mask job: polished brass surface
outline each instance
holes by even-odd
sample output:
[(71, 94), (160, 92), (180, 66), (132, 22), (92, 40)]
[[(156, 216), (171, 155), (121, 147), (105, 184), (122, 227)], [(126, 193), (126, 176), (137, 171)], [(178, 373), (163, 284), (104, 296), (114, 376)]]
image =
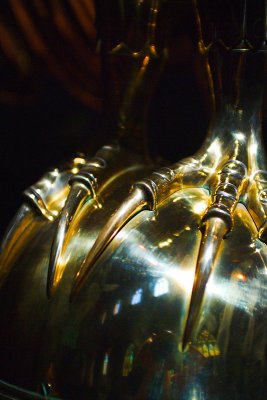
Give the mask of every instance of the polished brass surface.
[[(47, 334), (45, 338), (45, 369), (53, 386), (67, 396), (78, 377), (77, 366), (80, 365), (86, 380), (89, 398), (107, 397), (112, 393), (115, 398), (157, 398), (154, 392), (160, 390), (160, 398), (195, 398), (199, 399), (218, 398), (261, 398), (266, 390), (265, 379), (266, 367), (264, 361), (260, 362), (262, 352), (266, 344), (266, 334), (264, 313), (266, 276), (265, 265), (266, 256), (265, 245), (254, 239), (255, 227), (245, 207), (238, 204), (234, 219), (234, 226), (230, 240), (224, 240), (219, 259), (215, 260), (217, 268), (212, 270), (194, 337), (182, 352), (182, 342), (189, 309), (201, 237), (198, 227), (209, 201), (208, 193), (200, 189), (185, 189), (174, 194), (158, 209), (158, 213), (147, 211), (140, 213), (123, 228), (99, 259), (90, 277), (83, 286), (78, 297), (70, 304), (68, 299), (70, 276), (64, 276), (60, 290), (51, 307)], [(73, 264), (76, 258), (72, 253), (68, 262)], [(257, 315), (260, 315), (260, 326), (256, 328)], [(65, 357), (72, 361), (64, 365)]]
[[(99, 205), (101, 205), (101, 193), (111, 182), (132, 169), (136, 169), (141, 162), (141, 158), (126, 150), (117, 144), (103, 146), (97, 153), (95, 157), (86, 162), (77, 174), (71, 176), (69, 182), (70, 186), (70, 190), (60, 216), (52, 245), (49, 264), (47, 290), (48, 295), (50, 298), (51, 291), (55, 289), (60, 279), (63, 270), (58, 266), (63, 249), (66, 244), (67, 236), (72, 222), (75, 217), (79, 213), (83, 206), (90, 198), (94, 198), (99, 201)], [(61, 271), (59, 274), (59, 268)]]
[[(118, 175), (123, 173), (142, 162), (152, 164), (146, 148), (146, 140), (145, 129), (148, 104), (155, 85), (166, 59), (166, 41), (155, 37), (159, 30), (158, 13), (161, 12), (162, 1), (155, 0), (148, 2), (134, 1), (130, 4), (117, 3), (118, 9), (107, 2), (100, 9), (100, 18), (107, 22), (107, 13), (109, 20), (108, 25), (115, 22), (119, 25), (125, 25), (124, 8), (130, 6), (136, 15), (136, 19), (132, 18), (133, 23), (128, 30), (134, 29), (137, 35), (132, 37), (125, 37), (125, 26), (118, 38), (115, 29), (115, 46), (111, 34), (104, 41), (103, 47), (109, 55), (106, 62), (110, 69), (109, 74), (114, 75), (111, 82), (114, 86), (108, 95), (113, 97), (107, 113), (108, 129), (117, 141), (111, 145), (102, 147), (91, 160), (87, 161), (82, 170), (70, 180), (71, 189), (60, 217), (52, 246), (48, 274), (47, 292), (49, 297), (56, 288), (63, 270), (58, 265), (59, 259), (66, 243), (68, 231), (73, 219), (88, 198), (94, 198), (101, 194), (103, 187)], [(140, 24), (145, 26), (144, 33), (140, 28)], [(114, 10), (119, 12), (119, 17), (113, 14)], [(111, 16), (107, 12), (111, 10)]]
[[(211, 7), (210, 21), (204, 22), (209, 1), (194, 1), (199, 40), (198, 46), (205, 65), (214, 106), (214, 113), (205, 142), (195, 155), (167, 167), (158, 167), (156, 162), (147, 158), (140, 134), (144, 135), (145, 115), (141, 112), (141, 122), (136, 117), (136, 101), (141, 101), (143, 90), (159, 72), (160, 68), (145, 69), (155, 55), (155, 22), (161, 6), (169, 2), (152, 0), (147, 2), (132, 1), (135, 13), (145, 6), (145, 43), (136, 59), (133, 51), (121, 39), (110, 53), (130, 58), (134, 65), (121, 89), (115, 121), (111, 120), (117, 145), (105, 146), (92, 158), (87, 157), (70, 171), (70, 188), (64, 179), (64, 196), (59, 195), (62, 189), (53, 182), (49, 185), (43, 180), (27, 193), (34, 206), (23, 205), (7, 233), (1, 252), (1, 276), (0, 309), (3, 327), (0, 332), (0, 342), (2, 348), (0, 370), (3, 379), (43, 394), (69, 399), (118, 400), (263, 400), (267, 392), (266, 348), (267, 344), (266, 295), (267, 281), (266, 214), (267, 172), (261, 134), (262, 124), (261, 112), (266, 76), (266, 17), (262, 24), (262, 37), (257, 45), (248, 34), (248, 1), (240, 1), (240, 8), (224, 2), (215, 2), (227, 6), (239, 22), (236, 36), (229, 41), (216, 18), (216, 10)], [(267, 13), (267, 1), (261, 1), (262, 9)], [(150, 92), (142, 104), (148, 105)], [(211, 25), (211, 40), (206, 38)], [(235, 28), (235, 17), (230, 26)], [(49, 393), (44, 393), (43, 388), (49, 388)], [(144, 151), (138, 153), (139, 144)]]
[(30, 243), (32, 238), (46, 222), (52, 222), (56, 220), (63, 206), (69, 190), (68, 183), (70, 176), (77, 173), (86, 161), (83, 156), (77, 156), (64, 166), (54, 169), (47, 173), (37, 182), (29, 188), (24, 191), (25, 202), (18, 211), (7, 230), (6, 235), (0, 247), (0, 258), (1, 262), (0, 279), (0, 286), (5, 278), (17, 257), (20, 252), (21, 247), (24, 247), (26, 243)]
[(77, 173), (86, 161), (83, 157), (75, 157), (69, 164), (59, 169), (54, 169), (46, 174), (36, 183), (24, 191), (24, 196), (31, 205), (42, 215), (47, 219), (51, 221), (55, 220), (58, 217), (59, 213), (63, 206), (68, 192), (68, 181), (72, 175)]

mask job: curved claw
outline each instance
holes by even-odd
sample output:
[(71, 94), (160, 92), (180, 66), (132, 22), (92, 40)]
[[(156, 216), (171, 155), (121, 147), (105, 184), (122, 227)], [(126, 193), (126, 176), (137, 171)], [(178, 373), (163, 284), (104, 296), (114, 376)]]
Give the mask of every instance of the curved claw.
[(51, 297), (53, 291), (56, 289), (57, 285), (61, 278), (63, 272), (60, 265), (60, 257), (62, 253), (64, 246), (66, 235), (69, 229), (71, 223), (75, 214), (79, 211), (84, 203), (84, 201), (91, 193), (90, 189), (81, 182), (74, 182), (72, 186), (63, 209), (57, 226), (56, 231), (52, 245), (51, 249), (48, 272), (47, 285), (47, 296)]
[[(137, 183), (133, 186), (133, 190), (131, 194), (112, 217), (109, 220), (101, 231), (96, 240), (88, 255), (82, 264), (76, 276), (71, 294), (71, 299), (77, 295), (81, 288), (89, 272), (92, 271), (92, 267), (105, 249), (119, 231), (134, 215), (143, 210), (155, 210), (159, 204), (172, 194), (177, 191), (183, 186), (183, 182), (179, 182), (184, 175), (184, 168), (191, 167), (184, 163), (180, 163), (173, 168), (164, 167), (154, 172), (148, 177)], [(206, 176), (204, 173), (205, 179), (206, 181)]]
[(108, 145), (102, 147), (96, 154), (96, 156), (91, 159), (81, 168), (77, 174), (71, 177), (69, 181), (70, 191), (62, 211), (57, 227), (52, 245), (48, 270), (47, 289), (48, 298), (56, 288), (61, 278), (63, 272), (63, 268), (60, 262), (61, 255), (66, 243), (68, 231), (75, 215), (79, 212), (88, 196), (95, 198), (98, 192), (114, 173), (114, 171), (121, 170), (128, 165), (127, 153), (121, 154), (120, 163), (115, 162), (121, 151), (120, 147), (116, 145)]
[(183, 350), (189, 342), (192, 341), (194, 334), (194, 329), (199, 316), (205, 291), (210, 275), (214, 268), (219, 253), (223, 238), (228, 231), (228, 224), (218, 217), (213, 217), (206, 221), (204, 228), (204, 231), (198, 257), (194, 281), (187, 319), (184, 331), (182, 343)]
[(207, 209), (202, 219), (202, 239), (199, 251), (194, 281), (189, 308), (182, 341), (183, 350), (189, 342), (192, 341), (199, 318), (206, 287), (211, 273), (214, 268), (223, 240), (226, 235), (232, 228), (233, 222), (232, 217), (242, 191), (247, 173), (246, 166), (241, 162), (237, 160), (230, 160), (223, 165), (218, 177), (218, 181), (215, 190), (212, 203)]
[(151, 209), (150, 200), (146, 192), (142, 188), (136, 187), (116, 212), (108, 221), (98, 236), (92, 248), (76, 276), (71, 294), (71, 300), (78, 294), (89, 272), (92, 271), (91, 267), (96, 261), (115, 236), (128, 221), (136, 214), (145, 209)]
[(175, 179), (175, 172), (170, 168), (164, 167), (157, 171), (152, 173), (152, 175), (135, 184), (130, 195), (108, 221), (98, 236), (94, 244), (76, 276), (71, 294), (71, 299), (73, 299), (79, 292), (89, 272), (92, 271), (92, 267), (105, 249), (115, 236), (128, 221), (135, 215), (141, 211), (146, 210), (153, 210), (158, 206), (156, 205), (177, 189), (173, 183)]

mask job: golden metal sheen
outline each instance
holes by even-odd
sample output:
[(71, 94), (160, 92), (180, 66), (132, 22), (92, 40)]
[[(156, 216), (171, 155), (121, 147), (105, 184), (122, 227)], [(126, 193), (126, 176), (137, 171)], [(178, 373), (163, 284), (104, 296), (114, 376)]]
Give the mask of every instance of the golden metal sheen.
[[(215, 2), (227, 7), (231, 28), (240, 20), (237, 40), (229, 42), (209, 1), (193, 1), (199, 38), (198, 46), (205, 66), (214, 106), (214, 113), (204, 144), (195, 155), (169, 166), (160, 165), (148, 156), (141, 138), (145, 133), (146, 114), (141, 110), (140, 119), (136, 119), (136, 101), (148, 105), (151, 93), (146, 89), (159, 73), (164, 62), (166, 45), (159, 52), (156, 32), (162, 21), (161, 10), (169, 1), (136, 1), (119, 3), (133, 8), (146, 27), (140, 51), (132, 51), (140, 39), (119, 40), (108, 54), (119, 56), (118, 64), (130, 59), (134, 66), (130, 71), (131, 79), (122, 77), (117, 112), (110, 125), (115, 127), (113, 144), (104, 146), (92, 157), (77, 158), (60, 171), (50, 173), (26, 192), (27, 202), (20, 208), (3, 241), (0, 258), (1, 371), (0, 392), (23, 397), (38, 394), (64, 399), (125, 400), (263, 400), (267, 392), (267, 253), (266, 240), (267, 184), (266, 159), (262, 139), (262, 102), (266, 83), (266, 1), (262, 1), (262, 39), (256, 44), (249, 36), (247, 27), (253, 18), (251, 3), (242, 0), (237, 8), (225, 2)], [(133, 30), (122, 30), (124, 35)]]

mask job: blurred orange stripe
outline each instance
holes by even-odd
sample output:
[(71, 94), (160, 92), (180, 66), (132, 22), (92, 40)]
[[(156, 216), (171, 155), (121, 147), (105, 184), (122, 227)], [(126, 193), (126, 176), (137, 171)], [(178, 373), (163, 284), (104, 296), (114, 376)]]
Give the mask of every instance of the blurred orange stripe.
[(88, 69), (88, 74), (92, 73), (95, 77), (99, 73), (100, 67), (99, 59), (89, 46), (86, 46), (84, 41), (80, 39), (79, 35), (76, 32), (65, 12), (63, 4), (60, 0), (50, 0), (50, 3), (52, 10), (53, 19), (60, 33), (67, 42), (68, 46), (71, 44), (73, 48), (73, 52), (77, 53), (80, 52), (79, 57), (80, 60), (85, 63)]
[[(94, 15), (87, 15), (80, 1), (74, 0), (69, 0), (70, 7), (72, 8), (83, 29), (87, 34), (89, 38), (96, 38), (96, 31), (94, 25)], [(92, 1), (89, 2), (92, 4)]]
[(23, 50), (21, 45), (16, 44), (17, 41), (16, 38), (5, 25), (1, 20), (0, 22), (0, 46), (2, 50), (10, 61), (13, 61), (24, 73), (25, 69), (25, 66), (26, 68), (29, 63), (29, 58), (25, 51), (26, 50)]
[[(62, 59), (62, 51), (56, 58), (53, 54), (53, 49), (51, 49), (51, 43), (47, 43), (42, 37), (36, 26), (36, 22), (31, 17), (22, 0), (9, 0), (16, 19), (20, 25), (28, 41), (34, 52), (44, 60), (51, 71), (65, 86), (69, 90), (85, 104), (96, 109), (101, 108), (101, 100), (95, 96), (92, 92), (99, 75), (100, 68), (100, 64), (98, 59), (94, 52), (88, 48), (84, 46), (87, 50), (86, 55), (83, 47), (83, 56), (79, 55), (81, 66), (87, 57), (88, 57), (87, 67), (88, 65), (88, 74), (86, 77), (80, 70), (80, 65), (72, 65), (69, 58)], [(72, 39), (72, 46), (75, 46), (76, 34), (71, 31), (67, 31), (68, 35), (67, 37)], [(34, 5), (38, 7), (38, 11), (43, 14), (44, 10), (40, 9), (40, 2), (35, 1)], [(63, 18), (64, 33), (66, 34), (65, 18)], [(62, 23), (61, 17), (58, 22)], [(65, 46), (69, 51), (68, 46)], [(75, 39), (72, 38), (74, 34)], [(76, 63), (77, 61), (77, 54), (76, 56)]]

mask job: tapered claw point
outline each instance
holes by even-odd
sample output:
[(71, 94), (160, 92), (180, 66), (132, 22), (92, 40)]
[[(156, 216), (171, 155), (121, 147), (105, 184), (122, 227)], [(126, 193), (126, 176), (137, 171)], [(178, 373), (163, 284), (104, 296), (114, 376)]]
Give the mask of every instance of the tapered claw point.
[(210, 275), (214, 268), (218, 254), (219, 254), (221, 245), (224, 237), (228, 230), (228, 225), (224, 220), (218, 217), (215, 217), (208, 219), (203, 227), (204, 231), (198, 257), (195, 275), (191, 297), (188, 314), (185, 326), (182, 342), (182, 349), (184, 350), (188, 343), (193, 340), (195, 329), (199, 320), (203, 300), (206, 288)]
[(81, 182), (74, 182), (72, 186), (61, 214), (56, 230), (54, 238), (51, 249), (49, 265), (48, 271), (47, 286), (47, 296), (51, 297), (52, 293), (56, 288), (61, 278), (64, 269), (60, 263), (60, 258), (62, 254), (63, 249), (66, 243), (67, 234), (74, 216), (79, 210), (83, 205), (85, 200), (90, 194), (90, 189)]
[(149, 196), (147, 195), (146, 191), (136, 186), (132, 192), (106, 224), (99, 234), (91, 250), (88, 254), (76, 276), (70, 296), (71, 300), (76, 297), (84, 283), (85, 280), (89, 272), (92, 271), (92, 267), (108, 245), (125, 224), (136, 214), (145, 209), (151, 209)]
[(237, 160), (229, 160), (223, 165), (218, 177), (217, 185), (212, 196), (212, 203), (207, 209), (202, 219), (202, 239), (199, 251), (195, 275), (189, 308), (182, 341), (182, 348), (184, 349), (194, 337), (200, 314), (206, 288), (210, 275), (213, 270), (224, 238), (228, 232), (232, 229), (233, 223), (233, 214), (242, 191), (247, 173), (246, 166), (241, 162)]

